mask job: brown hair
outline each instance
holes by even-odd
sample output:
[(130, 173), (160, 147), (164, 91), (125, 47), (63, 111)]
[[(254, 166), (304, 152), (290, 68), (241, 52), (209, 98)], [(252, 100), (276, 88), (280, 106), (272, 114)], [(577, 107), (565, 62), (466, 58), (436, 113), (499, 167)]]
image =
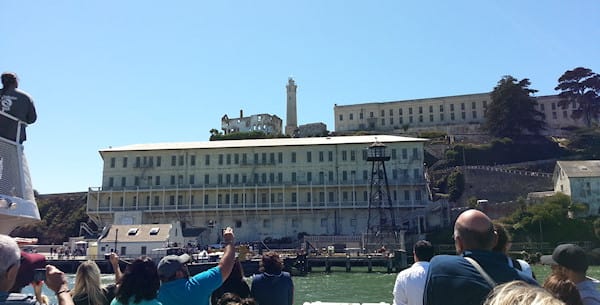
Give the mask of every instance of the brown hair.
[(278, 274), (282, 271), (283, 267), (283, 264), (280, 257), (276, 252), (270, 251), (265, 253), (262, 257), (260, 271), (265, 272), (271, 274)]
[(568, 279), (557, 274), (552, 274), (544, 281), (543, 287), (547, 290), (553, 295), (564, 302), (568, 305), (582, 305), (581, 297), (575, 283)]

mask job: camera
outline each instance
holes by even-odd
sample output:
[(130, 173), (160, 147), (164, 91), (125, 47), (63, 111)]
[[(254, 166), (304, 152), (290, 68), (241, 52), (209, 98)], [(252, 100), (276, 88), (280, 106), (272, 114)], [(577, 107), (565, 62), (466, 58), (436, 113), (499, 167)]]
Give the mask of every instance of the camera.
[(37, 282), (44, 281), (46, 280), (46, 269), (44, 268), (36, 268), (34, 271), (33, 280)]

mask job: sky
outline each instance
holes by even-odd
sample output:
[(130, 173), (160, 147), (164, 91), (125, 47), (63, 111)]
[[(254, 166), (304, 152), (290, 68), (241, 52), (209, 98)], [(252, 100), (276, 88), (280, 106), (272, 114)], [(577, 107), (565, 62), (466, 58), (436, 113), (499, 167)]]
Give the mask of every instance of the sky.
[(387, 0), (377, 1), (333, 0), (277, 1), (183, 0), (179, 1), (117, 0), (90, 1), (70, 0), (37, 1), (29, 0), (0, 0), (0, 70), (18, 73), (21, 88), (33, 96), (39, 120), (28, 128), (25, 148), (34, 187), (41, 194), (85, 191), (101, 185), (103, 161), (97, 151), (105, 148), (144, 143), (208, 141), (212, 127), (220, 130), (221, 116), (237, 117), (241, 108), (245, 115), (263, 113), (274, 114), (286, 121), (286, 86), (288, 77), (293, 77), (297, 85), (297, 124), (321, 122), (334, 131), (333, 106), (490, 92), (504, 75), (531, 79), (531, 88), (539, 90), (538, 95), (554, 95), (558, 78), (566, 71), (582, 66), (600, 73), (600, 2), (593, 0), (416, 1)]

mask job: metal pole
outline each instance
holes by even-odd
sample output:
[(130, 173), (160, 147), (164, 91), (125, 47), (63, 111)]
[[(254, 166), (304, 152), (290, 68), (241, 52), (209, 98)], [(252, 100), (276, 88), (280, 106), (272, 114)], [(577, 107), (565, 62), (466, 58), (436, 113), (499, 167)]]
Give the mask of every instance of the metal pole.
[(117, 253), (118, 253), (117, 247), (118, 237), (118, 228), (116, 228), (115, 231), (115, 241), (114, 252)]

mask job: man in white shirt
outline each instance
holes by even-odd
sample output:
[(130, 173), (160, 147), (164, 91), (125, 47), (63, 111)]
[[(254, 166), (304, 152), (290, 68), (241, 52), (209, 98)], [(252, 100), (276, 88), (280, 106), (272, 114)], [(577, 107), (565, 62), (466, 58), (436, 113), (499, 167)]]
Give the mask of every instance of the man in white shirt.
[(430, 259), (434, 256), (434, 251), (430, 242), (423, 240), (421, 240), (414, 244), (413, 257), (415, 262), (411, 267), (400, 272), (396, 279), (393, 291), (393, 305), (423, 305), (423, 294), (425, 286)]

